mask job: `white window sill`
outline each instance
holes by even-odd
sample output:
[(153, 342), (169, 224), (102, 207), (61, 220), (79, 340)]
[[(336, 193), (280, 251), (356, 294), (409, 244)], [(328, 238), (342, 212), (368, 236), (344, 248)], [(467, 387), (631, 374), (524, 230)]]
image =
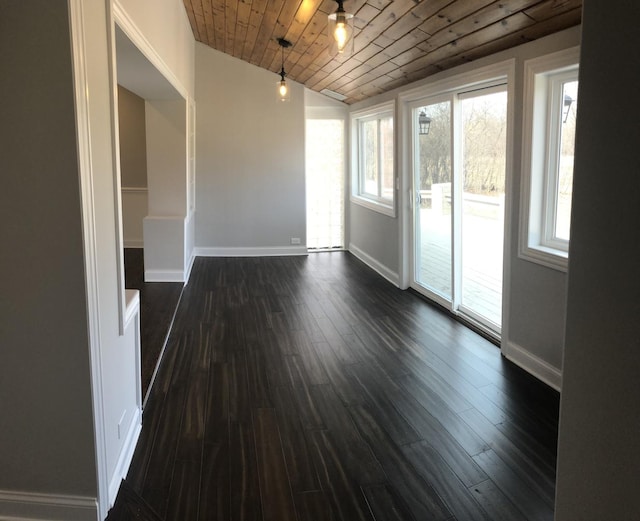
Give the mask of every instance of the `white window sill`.
[(396, 217), (395, 208), (392, 202), (387, 203), (380, 201), (357, 195), (352, 194), (350, 198), (351, 202), (391, 217)]
[(563, 272), (568, 272), (568, 252), (563, 251), (541, 245), (522, 247), (519, 252), (519, 258)]

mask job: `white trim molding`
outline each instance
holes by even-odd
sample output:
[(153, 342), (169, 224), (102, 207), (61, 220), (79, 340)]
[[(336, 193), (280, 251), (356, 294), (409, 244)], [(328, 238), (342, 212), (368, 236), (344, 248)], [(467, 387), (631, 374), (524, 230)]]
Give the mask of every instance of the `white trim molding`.
[(148, 194), (148, 188), (146, 187), (128, 187), (122, 186), (121, 189), (122, 193), (130, 193), (134, 194), (135, 193)]
[[(396, 118), (396, 105), (395, 100), (390, 100), (383, 103), (354, 111), (350, 113), (349, 138), (351, 149), (351, 171), (349, 196), (350, 202), (391, 217), (396, 218), (398, 183), (397, 153), (396, 148), (398, 132)], [(382, 187), (380, 183), (378, 187), (380, 193), (376, 195), (364, 192), (362, 181), (364, 175), (361, 163), (361, 138), (360, 127), (363, 122), (378, 121), (378, 139), (381, 139), (379, 119), (389, 117), (393, 122), (393, 136), (392, 140), (393, 148), (393, 186), (391, 191), (392, 197), (388, 199), (382, 196)], [(382, 159), (378, 154), (377, 161)], [(382, 183), (381, 178), (377, 182)]]
[(394, 272), (359, 248), (352, 243), (350, 243), (348, 249), (354, 256), (363, 262), (387, 280), (397, 287), (400, 287), (400, 278), (398, 273)]
[(109, 484), (109, 506), (112, 507), (114, 505), (121, 482), (125, 478), (131, 464), (138, 439), (142, 429), (142, 417), (141, 408), (137, 408), (134, 412), (132, 420), (127, 431), (124, 443), (121, 449), (120, 454)]
[(501, 347), (502, 354), (509, 360), (551, 387), (560, 392), (562, 387), (562, 371), (533, 354), (523, 347), (511, 341), (505, 341)]
[(213, 257), (257, 257), (280, 256), (304, 256), (309, 254), (306, 246), (297, 246), (293, 247), (285, 246), (283, 247), (222, 247), (218, 248), (214, 247), (196, 247), (194, 250), (194, 256)]
[(140, 51), (169, 82), (179, 93), (185, 100), (189, 98), (187, 90), (163, 59), (154, 48), (139, 28), (129, 16), (118, 0), (113, 0), (113, 17), (115, 22)]
[[(107, 516), (106, 500), (108, 496), (108, 484), (107, 445), (105, 433), (104, 390), (102, 375), (100, 308), (98, 253), (94, 193), (94, 179), (89, 91), (88, 64), (85, 30), (85, 17), (89, 16), (83, 9), (83, 0), (70, 0), (68, 4), (72, 49), (77, 132), (77, 147), (81, 202), (83, 242), (84, 247), (87, 315), (92, 392), (92, 406), (94, 418), (94, 425), (97, 491), (97, 498), (88, 499), (57, 496), (35, 496), (24, 494), (25, 506), (31, 505), (34, 509), (33, 514), (27, 514), (32, 519), (38, 519), (37, 513), (47, 514), (41, 519), (74, 521), (76, 519), (103, 519)], [(76, 507), (88, 514), (88, 501), (92, 503), (92, 516), (80, 517), (73, 517)], [(57, 519), (47, 510), (67, 512)], [(0, 506), (0, 519), (2, 519), (2, 510)], [(47, 503), (52, 497), (55, 502)], [(121, 319), (125, 313), (120, 313)]]
[(560, 74), (568, 73), (577, 74), (579, 59), (579, 46), (524, 61), (524, 96), (520, 201), (518, 258), (564, 272), (568, 271), (568, 251), (546, 238), (550, 224), (549, 211), (554, 205), (550, 198), (550, 185), (556, 174), (549, 173), (555, 169), (550, 167), (550, 144), (559, 139), (553, 129), (552, 98), (551, 78)]
[(48, 494), (37, 494), (25, 492), (0, 491), (0, 521), (34, 521), (38, 520), (47, 521), (96, 521), (99, 517), (97, 498)]

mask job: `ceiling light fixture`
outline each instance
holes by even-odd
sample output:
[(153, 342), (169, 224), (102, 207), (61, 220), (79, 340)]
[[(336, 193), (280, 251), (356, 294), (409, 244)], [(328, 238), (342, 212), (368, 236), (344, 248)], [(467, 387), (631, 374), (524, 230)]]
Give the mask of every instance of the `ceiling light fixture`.
[(334, 0), (339, 4), (336, 12), (328, 15), (328, 35), (331, 43), (329, 51), (331, 55), (341, 54), (345, 56), (349, 56), (353, 53), (354, 39), (354, 19), (353, 14), (345, 12), (343, 5), (343, 0)]
[(283, 102), (290, 101), (290, 89), (285, 79), (286, 74), (284, 68), (284, 49), (289, 47), (293, 44), (287, 40), (283, 38), (278, 38), (277, 40), (279, 45), (281, 46), (282, 64), (281, 70), (279, 74), (281, 78), (277, 83), (277, 87), (278, 99)]

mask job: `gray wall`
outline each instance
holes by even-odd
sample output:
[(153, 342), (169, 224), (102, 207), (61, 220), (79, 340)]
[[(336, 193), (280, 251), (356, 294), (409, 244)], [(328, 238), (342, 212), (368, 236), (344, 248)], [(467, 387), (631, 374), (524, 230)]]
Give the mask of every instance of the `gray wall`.
[(398, 274), (400, 261), (399, 240), (399, 223), (398, 218), (394, 218), (353, 203), (349, 203), (349, 246), (357, 248), (374, 259), (378, 263), (394, 274)]
[(638, 489), (640, 466), (640, 410), (640, 334), (638, 330), (640, 277), (638, 262), (640, 251), (640, 158), (637, 147), (640, 142), (640, 110), (634, 98), (640, 79), (640, 69), (633, 53), (640, 45), (638, 26), (640, 6), (637, 2), (603, 2), (585, 0), (581, 59), (575, 171), (570, 255), (564, 378), (561, 408), (556, 513), (556, 521), (640, 520), (640, 495)]
[(257, 68), (200, 44), (196, 44), (197, 145), (196, 150), (196, 251), (204, 252), (206, 248), (273, 248), (290, 247), (290, 237), (300, 237), (304, 246), (306, 239), (304, 141), (304, 92), (301, 85), (292, 84), (291, 102), (283, 103), (276, 99), (277, 74)]
[(121, 183), (123, 187), (131, 187), (142, 188), (147, 187), (146, 131), (145, 126), (145, 100), (122, 86), (118, 86), (118, 95), (119, 139)]
[[(488, 65), (515, 58), (515, 88), (512, 183), (508, 196), (511, 202), (510, 229), (510, 249), (505, 250), (505, 261), (510, 267), (510, 278), (504, 281), (504, 295), (508, 303), (508, 314), (503, 322), (502, 343), (509, 356), (532, 373), (545, 377), (555, 385), (559, 385), (562, 366), (562, 353), (564, 340), (566, 290), (567, 277), (565, 273), (520, 259), (518, 253), (520, 206), (520, 183), (522, 155), (523, 81), (525, 60), (580, 45), (580, 28), (576, 27), (539, 40), (460, 66), (399, 89), (353, 105), (352, 110), (360, 110), (395, 98), (399, 115), (404, 109), (401, 96), (410, 90)], [(390, 272), (398, 273), (401, 286), (403, 281), (404, 257), (409, 255), (408, 250), (403, 253), (401, 234), (409, 233), (403, 229), (402, 221), (409, 222), (410, 211), (407, 204), (403, 206), (400, 201), (395, 219), (350, 203), (350, 241)], [(400, 194), (408, 192), (409, 175), (402, 171), (403, 163), (399, 161)], [(398, 156), (402, 161), (404, 150), (402, 144), (405, 138), (402, 126), (398, 124), (396, 130)]]
[(3, 224), (0, 228), (0, 269), (4, 275), (0, 295), (0, 491), (8, 490), (95, 497), (97, 488), (94, 446), (88, 338), (74, 104), (67, 2), (35, 2), (12, 0), (0, 4), (0, 119), (0, 169), (3, 187), (0, 191), (0, 206)]

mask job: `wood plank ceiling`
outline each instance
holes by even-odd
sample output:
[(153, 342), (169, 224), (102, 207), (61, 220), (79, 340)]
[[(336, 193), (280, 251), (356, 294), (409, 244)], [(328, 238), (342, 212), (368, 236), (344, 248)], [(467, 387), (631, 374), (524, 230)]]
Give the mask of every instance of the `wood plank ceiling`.
[(287, 77), (315, 91), (327, 89), (346, 96), (345, 102), (350, 104), (423, 78), (435, 73), (579, 24), (581, 20), (581, 0), (344, 0), (345, 11), (355, 14), (355, 50), (351, 58), (333, 57), (328, 54), (327, 16), (338, 8), (335, 0), (183, 0), (195, 39), (215, 49), (276, 73), (281, 69), (281, 50), (276, 39), (282, 36), (294, 44), (284, 52)]

